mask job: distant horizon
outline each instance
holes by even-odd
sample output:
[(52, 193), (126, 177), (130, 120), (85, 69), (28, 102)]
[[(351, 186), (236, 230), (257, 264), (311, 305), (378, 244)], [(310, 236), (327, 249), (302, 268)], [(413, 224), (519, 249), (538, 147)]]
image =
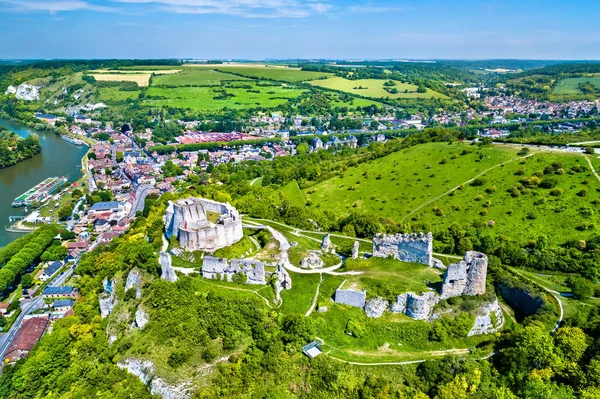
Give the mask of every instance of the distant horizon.
[(565, 61), (570, 60), (593, 61), (600, 60), (600, 25), (596, 22), (600, 11), (600, 1), (580, 0), (576, 6), (565, 0), (548, 0), (543, 3), (533, 0), (508, 0), (492, 3), (470, 0), (455, 2), (440, 0), (89, 0), (0, 0), (0, 59), (180, 59), (185, 58), (258, 60), (313, 59), (346, 60), (361, 58), (372, 60), (386, 59), (435, 60), (487, 60), (496, 59)]
[(404, 58), (400, 57), (386, 58), (362, 58), (354, 59), (332, 58), (263, 58), (259, 59), (239, 58), (214, 58), (192, 57), (138, 57), (134, 58), (112, 57), (71, 57), (67, 58), (0, 58), (0, 62), (9, 61), (15, 62), (22, 61), (75, 61), (130, 60), (162, 60), (195, 61), (200, 64), (204, 61), (237, 62), (263, 62), (286, 61), (297, 61), (314, 63), (323, 62), (340, 62), (340, 61), (357, 63), (364, 62), (372, 62), (421, 63), (443, 61), (454, 61), (458, 62), (462, 61), (473, 62), (498, 61), (522, 61), (565, 62), (582, 62), (587, 63), (600, 62), (600, 58), (594, 59), (528, 58)]

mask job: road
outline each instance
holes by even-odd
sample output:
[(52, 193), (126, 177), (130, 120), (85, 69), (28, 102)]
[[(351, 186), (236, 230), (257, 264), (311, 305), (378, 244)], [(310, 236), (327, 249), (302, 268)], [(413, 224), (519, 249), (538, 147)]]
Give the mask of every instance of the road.
[[(21, 306), (22, 312), (17, 318), (9, 330), (9, 331), (0, 336), (0, 354), (3, 356), (20, 328), (25, 317), (37, 310), (41, 308), (44, 304), (43, 298), (39, 296), (31, 300), (22, 301)], [(51, 287), (55, 287), (63, 285), (68, 278), (72, 275), (76, 264), (68, 268), (68, 269), (57, 276), (47, 285)]]
[(129, 218), (133, 218), (137, 211), (142, 211), (144, 207), (145, 199), (148, 194), (148, 191), (154, 188), (150, 185), (143, 185), (138, 187), (136, 191), (134, 203), (129, 214)]

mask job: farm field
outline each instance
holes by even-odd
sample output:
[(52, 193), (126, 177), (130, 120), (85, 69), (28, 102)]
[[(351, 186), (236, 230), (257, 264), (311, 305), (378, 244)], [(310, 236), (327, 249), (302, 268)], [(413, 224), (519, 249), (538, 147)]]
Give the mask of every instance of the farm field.
[[(347, 170), (342, 177), (335, 177), (304, 190), (313, 207), (345, 214), (355, 210), (400, 222), (430, 226), (434, 232), (456, 223), (461, 225), (477, 223), (487, 225), (494, 234), (505, 234), (525, 243), (545, 233), (555, 245), (571, 239), (584, 239), (594, 234), (594, 228), (600, 224), (597, 207), (600, 202), (599, 182), (591, 172), (585, 158), (576, 154), (552, 152), (537, 153), (525, 158), (517, 156), (515, 147), (479, 147), (462, 144), (429, 143), (417, 146)], [(415, 172), (403, 174), (407, 170)]]
[(210, 69), (189, 67), (183, 69), (180, 73), (156, 76), (153, 80), (152, 86), (165, 85), (183, 86), (188, 85), (220, 85), (223, 80), (247, 80), (248, 78), (238, 76), (224, 73)]
[(560, 80), (557, 84), (552, 94), (559, 95), (583, 95), (582, 91), (578, 87), (579, 84), (582, 83), (590, 82), (600, 90), (600, 77), (582, 77), (578, 78), (568, 78)]
[[(182, 87), (172, 88), (148, 87), (146, 94), (147, 98), (143, 101), (143, 105), (154, 107), (168, 107), (189, 108), (195, 110), (203, 110), (216, 111), (224, 108), (241, 109), (265, 107), (274, 107), (285, 103), (290, 99), (295, 98), (302, 94), (305, 90), (290, 88), (285, 88), (281, 86), (270, 86), (266, 87), (250, 84), (251, 89), (224, 87)], [(224, 90), (234, 96), (220, 99)], [(259, 93), (252, 92), (255, 90), (259, 91)]]
[[(384, 84), (387, 80), (371, 79), (350, 80), (340, 77), (333, 77), (328, 79), (309, 82), (313, 85), (330, 89), (338, 90), (358, 95), (375, 98), (445, 98), (445, 96), (432, 90), (428, 89), (426, 93), (417, 93), (417, 86), (411, 84), (407, 84), (396, 81), (396, 86), (392, 86), (398, 90), (398, 94), (391, 94), (384, 89)], [(403, 92), (407, 89), (407, 93)], [(358, 87), (364, 87), (361, 89)]]
[(220, 71), (233, 73), (252, 78), (292, 82), (311, 81), (317, 79), (322, 79), (332, 77), (332, 74), (321, 72), (303, 71), (298, 68), (293, 68), (269, 66), (242, 66), (212, 65), (211, 68)]
[(99, 100), (106, 103), (113, 103), (127, 100), (132, 99), (137, 99), (141, 92), (140, 90), (132, 91), (128, 90), (126, 91), (122, 90), (118, 87), (98, 87)]
[(153, 68), (149, 69), (136, 68), (132, 69), (124, 69), (114, 70), (104, 69), (92, 70), (88, 73), (95, 74), (100, 74), (104, 73), (111, 74), (154, 74), (161, 75), (176, 74), (182, 71), (181, 69), (161, 69)]
[(134, 82), (140, 87), (144, 86), (148, 86), (151, 73), (94, 73), (89, 75), (93, 76), (97, 81), (118, 82)]

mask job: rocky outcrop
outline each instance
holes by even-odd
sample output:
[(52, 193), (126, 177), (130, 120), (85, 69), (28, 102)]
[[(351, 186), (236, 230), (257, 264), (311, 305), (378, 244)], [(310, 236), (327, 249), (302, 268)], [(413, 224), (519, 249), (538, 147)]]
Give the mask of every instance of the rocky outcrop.
[(458, 263), (449, 265), (444, 275), (444, 279), (441, 292), (442, 299), (465, 295), (472, 296), (484, 294), (486, 290), (486, 278), (488, 259), (486, 255), (481, 252), (470, 251), (465, 254), (464, 260)]
[(301, 260), (301, 267), (305, 269), (319, 269), (324, 267), (325, 265), (324, 261), (321, 259), (319, 255), (322, 254), (318, 251), (309, 251), (309, 252), (306, 257)]
[(289, 274), (285, 268), (280, 265), (278, 265), (276, 270), (274, 274), (276, 279), (275, 286), (275, 290), (277, 302), (279, 303), (281, 299), (280, 295), (281, 291), (286, 290), (290, 290), (292, 287), (292, 280)]
[(140, 299), (141, 297), (141, 276), (140, 272), (136, 269), (132, 269), (128, 275), (125, 286), (125, 290), (127, 291), (130, 289), (135, 289), (136, 295), (135, 294), (136, 299)]
[(359, 249), (360, 245), (358, 241), (355, 241), (353, 245), (352, 254), (352, 259), (357, 259), (359, 255)]
[(477, 315), (473, 327), (468, 334), (468, 336), (487, 334), (494, 333), (502, 329), (505, 321), (502, 310), (497, 299), (493, 302), (482, 305), (476, 312)]
[(116, 305), (118, 301), (115, 292), (114, 288), (115, 282), (114, 280), (104, 280), (103, 284), (105, 292), (99, 297), (99, 301), (100, 313), (102, 318), (106, 318), (112, 311)]
[(374, 318), (378, 318), (382, 316), (384, 312), (389, 308), (389, 302), (385, 300), (380, 297), (377, 298), (373, 298), (366, 300), (364, 308), (365, 314), (369, 317)]
[(13, 86), (9, 86), (6, 91), (4, 95), (15, 94), (16, 98), (21, 100), (28, 101), (35, 101), (39, 100), (39, 94), (38, 87), (26, 83), (22, 83), (16, 88)]
[(419, 234), (403, 234), (389, 235), (379, 234), (374, 237), (373, 242), (373, 256), (385, 258), (392, 257), (404, 262), (419, 263), (432, 266), (432, 255), (433, 251), (432, 246), (433, 240), (432, 233), (425, 234), (420, 232)]
[(120, 369), (125, 370), (131, 374), (139, 378), (145, 385), (149, 386), (151, 393), (160, 396), (164, 399), (189, 399), (192, 395), (192, 388), (190, 384), (185, 382), (175, 385), (167, 383), (161, 378), (156, 376), (154, 364), (150, 361), (146, 361), (130, 358), (116, 364)]
[(135, 315), (135, 326), (141, 329), (143, 329), (145, 325), (149, 322), (149, 315), (140, 307), (138, 307), (138, 308)]
[(172, 282), (177, 282), (178, 278), (173, 269), (171, 263), (171, 255), (166, 252), (160, 252), (160, 256), (159, 261), (161, 265), (161, 279)]
[(509, 285), (505, 283), (499, 283), (500, 294), (512, 308), (520, 310), (524, 316), (528, 316), (536, 314), (545, 304), (545, 300), (530, 287), (525, 285), (521, 286), (515, 285)]
[(432, 258), (432, 267), (442, 270), (446, 270), (447, 268), (443, 263), (442, 261), (436, 258)]

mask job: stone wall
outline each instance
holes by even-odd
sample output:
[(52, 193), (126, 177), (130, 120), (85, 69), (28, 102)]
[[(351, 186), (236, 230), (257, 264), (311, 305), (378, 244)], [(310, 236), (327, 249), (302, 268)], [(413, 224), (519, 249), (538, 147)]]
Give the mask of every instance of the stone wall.
[[(237, 210), (230, 205), (204, 199), (193, 197), (169, 203), (164, 219), (165, 225), (165, 235), (170, 239), (173, 235), (178, 239), (181, 246), (188, 251), (206, 251), (211, 252), (231, 245), (243, 238), (242, 220)], [(206, 212), (215, 212), (221, 215), (217, 223), (212, 223), (208, 220)]]
[(427, 292), (421, 295), (418, 295), (414, 293), (409, 293), (398, 295), (395, 302), (390, 305), (390, 311), (397, 313), (403, 313), (416, 320), (427, 320), (431, 315), (433, 308), (440, 300), (439, 296), (433, 292)]
[(465, 254), (464, 260), (457, 263), (449, 265), (444, 275), (444, 279), (441, 292), (442, 299), (465, 295), (472, 296), (484, 294), (486, 290), (486, 279), (488, 260), (487, 256), (481, 252), (470, 251)]
[(433, 240), (432, 233), (420, 233), (418, 234), (403, 234), (389, 235), (379, 234), (373, 238), (373, 256), (385, 258), (392, 257), (404, 262), (419, 263), (432, 266), (433, 262), (432, 253), (433, 255), (432, 244)]
[(233, 259), (229, 262), (224, 258), (218, 258), (210, 256), (205, 256), (203, 260), (202, 273), (202, 277), (209, 279), (224, 279), (231, 282), (234, 276), (239, 273), (244, 274), (247, 278), (246, 284), (266, 284), (266, 279), (264, 265), (262, 262), (254, 260), (242, 259)]
[(334, 295), (334, 300), (336, 303), (348, 305), (356, 307), (363, 309), (365, 307), (366, 295), (366, 291), (349, 290), (337, 289)]

